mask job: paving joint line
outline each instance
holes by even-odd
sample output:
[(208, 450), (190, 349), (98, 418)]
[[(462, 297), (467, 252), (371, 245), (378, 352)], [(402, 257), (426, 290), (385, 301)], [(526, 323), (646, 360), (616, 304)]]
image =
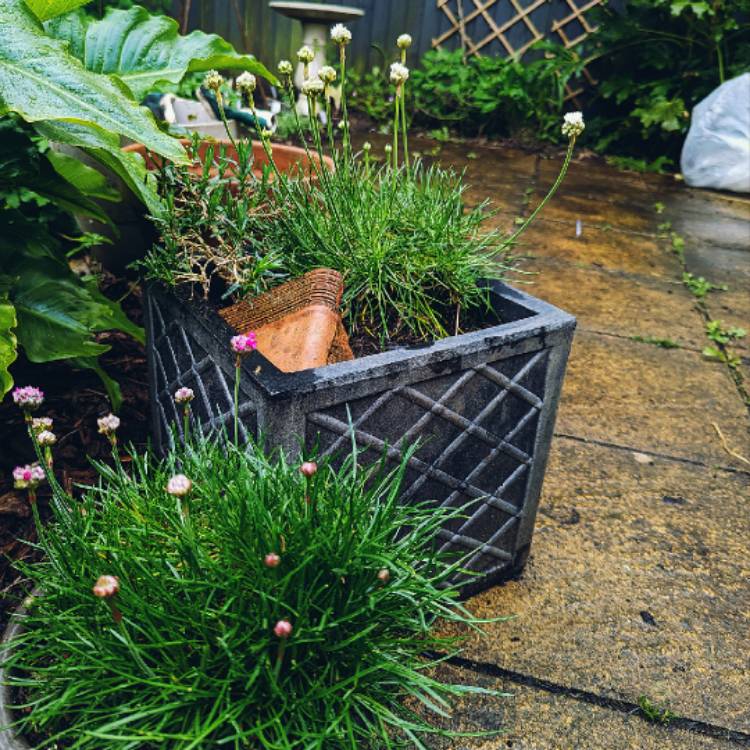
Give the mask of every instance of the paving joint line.
[(664, 460), (682, 463), (708, 469), (713, 469), (735, 474), (750, 476), (750, 471), (743, 469), (730, 466), (715, 464), (710, 464), (703, 461), (661, 453), (656, 451), (623, 445), (607, 441), (579, 436), (565, 433), (555, 432), (553, 437), (570, 440), (586, 444), (591, 444), (623, 451), (640, 453)]
[[(546, 679), (536, 677), (502, 667), (490, 662), (483, 662), (459, 656), (451, 656), (446, 659), (441, 654), (430, 654), (429, 656), (443, 659), (444, 663), (479, 674), (506, 680), (514, 683), (544, 691), (554, 695), (562, 695), (578, 701), (637, 717), (648, 724), (655, 723), (646, 717), (638, 704), (627, 700), (603, 696), (588, 690), (569, 687)], [(734, 743), (744, 747), (750, 746), (750, 733), (735, 730), (713, 723), (681, 716), (674, 716), (665, 727), (681, 729), (697, 734)]]
[(662, 347), (657, 344), (642, 340), (635, 336), (628, 336), (628, 335), (594, 329), (579, 325), (578, 330), (586, 333), (609, 337), (631, 342), (640, 345), (659, 348), (665, 351), (683, 350), (695, 353), (699, 353), (703, 350), (693, 345), (684, 344), (675, 341), (676, 346)]

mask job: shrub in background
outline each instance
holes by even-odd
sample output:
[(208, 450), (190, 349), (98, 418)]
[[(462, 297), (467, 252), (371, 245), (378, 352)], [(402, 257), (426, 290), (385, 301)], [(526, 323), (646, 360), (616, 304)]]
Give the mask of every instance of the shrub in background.
[(592, 11), (591, 19), (600, 29), (584, 43), (591, 54), (592, 70), (599, 83), (593, 88), (588, 121), (590, 142), (596, 150), (630, 157), (630, 164), (656, 168), (677, 164), (692, 108), (722, 82), (750, 69), (750, 0), (629, 0), (620, 11), (605, 5)]

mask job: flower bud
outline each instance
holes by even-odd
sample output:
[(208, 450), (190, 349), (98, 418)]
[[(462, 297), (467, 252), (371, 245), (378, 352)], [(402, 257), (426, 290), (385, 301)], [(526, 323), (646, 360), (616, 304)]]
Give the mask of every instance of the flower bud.
[(166, 487), (166, 491), (173, 496), (180, 497), (187, 495), (192, 490), (193, 483), (186, 475), (178, 474), (169, 479)]
[(403, 50), (407, 49), (411, 46), (412, 42), (412, 38), (409, 34), (405, 34), (405, 33), (398, 36), (396, 43), (398, 48)]
[(193, 390), (187, 387), (182, 387), (176, 390), (174, 395), (174, 399), (177, 404), (185, 404), (190, 402), (194, 399), (195, 395)]
[(322, 66), (318, 72), (318, 76), (325, 84), (329, 84), (333, 83), (336, 79), (337, 75), (336, 70), (332, 66), (326, 65)]
[(292, 634), (293, 628), (292, 624), (286, 620), (280, 620), (275, 624), (273, 631), (275, 635), (279, 638), (286, 639)]
[(387, 568), (383, 568), (378, 571), (377, 577), (380, 582), (384, 584), (390, 580), (390, 573)]
[(45, 431), (51, 431), (53, 426), (53, 420), (48, 417), (40, 417), (32, 419), (31, 425), (32, 431), (36, 434)]
[(318, 469), (317, 464), (314, 462), (305, 461), (300, 467), (300, 473), (308, 479), (312, 478), (316, 473)]
[(94, 595), (100, 598), (109, 598), (115, 596), (119, 591), (119, 581), (117, 577), (109, 575), (102, 575), (97, 580), (92, 590), (93, 590)]
[(56, 436), (51, 431), (47, 430), (43, 430), (36, 435), (36, 439), (38, 444), (43, 447), (53, 446), (57, 441)]
[(204, 77), (203, 84), (204, 87), (216, 92), (220, 89), (224, 82), (224, 78), (215, 70), (209, 70)]
[(303, 45), (297, 52), (297, 57), (299, 61), (305, 64), (311, 63), (314, 59), (315, 55), (313, 50), (307, 45)]
[(370, 152), (372, 147), (370, 142), (369, 141), (365, 141), (362, 146), (362, 150), (365, 152)]
[(317, 77), (311, 77), (304, 81), (301, 88), (303, 94), (312, 97), (316, 97), (320, 95), (324, 92), (325, 86), (322, 80)]
[(281, 562), (281, 559), (279, 555), (275, 553), (268, 553), (264, 559), (264, 565), (269, 568), (275, 568), (279, 566)]
[(278, 73), (283, 76), (291, 76), (293, 72), (293, 68), (292, 63), (288, 60), (281, 60), (278, 64)]
[(252, 73), (245, 71), (237, 77), (236, 82), (237, 89), (249, 97), (256, 88), (257, 83), (256, 78)]

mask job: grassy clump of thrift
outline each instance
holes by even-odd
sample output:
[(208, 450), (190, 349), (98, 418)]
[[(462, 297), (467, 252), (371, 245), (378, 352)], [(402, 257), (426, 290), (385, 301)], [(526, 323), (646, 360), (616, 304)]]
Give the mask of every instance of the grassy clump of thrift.
[(93, 750), (227, 748), (351, 750), (418, 747), (430, 733), (445, 734), (428, 723), (430, 711), (448, 712), (450, 697), (478, 689), (436, 682), (427, 653), (452, 650), (456, 642), (436, 636), (429, 626), (438, 617), (477, 626), (456, 601), (456, 590), (446, 583), (458, 564), (440, 557), (431, 542), (437, 529), (458, 512), (397, 503), (404, 467), (362, 470), (353, 455), (337, 469), (324, 459), (291, 466), (279, 457), (266, 458), (259, 448), (240, 449), (226, 441), (197, 438), (159, 462), (150, 455), (132, 455), (132, 461), (96, 465), (102, 480), (74, 502), (57, 485), (53, 519), (43, 536), (44, 561), (22, 567), (41, 594), (33, 601), (8, 663), (17, 703), (18, 730), (44, 746)]

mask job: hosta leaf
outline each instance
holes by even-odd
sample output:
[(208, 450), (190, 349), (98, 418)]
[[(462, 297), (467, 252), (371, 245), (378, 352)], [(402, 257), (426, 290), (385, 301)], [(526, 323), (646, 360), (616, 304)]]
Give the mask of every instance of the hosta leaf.
[(143, 159), (136, 154), (123, 152), (119, 147), (119, 138), (115, 135), (84, 124), (61, 122), (36, 123), (36, 130), (48, 140), (79, 147), (122, 179), (127, 186), (144, 204), (152, 216), (159, 216), (163, 209), (163, 205), (158, 195), (155, 176), (146, 169)]
[(24, 0), (39, 20), (44, 21), (69, 12), (73, 11), (90, 2), (92, 0)]
[(56, 19), (46, 24), (47, 31), (56, 38), (70, 42), (70, 52), (81, 60), (88, 70), (120, 77), (138, 101), (159, 82), (178, 84), (188, 72), (209, 70), (213, 68), (247, 70), (275, 82), (275, 76), (252, 56), (237, 53), (232, 46), (217, 35), (197, 31), (185, 36), (179, 36), (177, 22), (169, 17), (149, 14), (144, 8), (136, 6), (127, 10), (110, 9), (102, 20), (92, 19), (80, 11)]
[(50, 121), (83, 123), (104, 133), (117, 133), (144, 144), (150, 149), (178, 162), (185, 162), (186, 156), (178, 141), (160, 130), (151, 114), (131, 100), (119, 82), (85, 69), (79, 60), (68, 54), (65, 43), (46, 35), (43, 28), (22, 0), (0, 0), (0, 27), (4, 30), (0, 47), (0, 113), (16, 112), (28, 122)]
[(17, 323), (15, 309), (8, 299), (0, 297), (0, 401), (12, 386), (13, 381), (8, 368), (17, 357), (17, 342), (13, 330)]
[(109, 185), (105, 176), (97, 170), (85, 164), (74, 156), (54, 150), (49, 150), (46, 155), (57, 173), (69, 183), (76, 186), (79, 191), (88, 197), (101, 200), (114, 201), (119, 200), (119, 193)]

